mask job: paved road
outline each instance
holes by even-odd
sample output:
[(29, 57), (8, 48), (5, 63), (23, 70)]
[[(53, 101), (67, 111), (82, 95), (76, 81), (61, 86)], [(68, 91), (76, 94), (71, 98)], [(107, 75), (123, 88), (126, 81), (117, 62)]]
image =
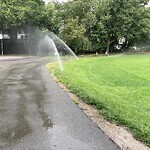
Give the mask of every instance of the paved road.
[(0, 150), (118, 150), (117, 146), (103, 134), (101, 130), (73, 103), (65, 92), (64, 93), (52, 79), (45, 69), (44, 64), (39, 61), (33, 61), (29, 60), (27, 61), (13, 63), (13, 65), (4, 65), (4, 67), (0, 69)]

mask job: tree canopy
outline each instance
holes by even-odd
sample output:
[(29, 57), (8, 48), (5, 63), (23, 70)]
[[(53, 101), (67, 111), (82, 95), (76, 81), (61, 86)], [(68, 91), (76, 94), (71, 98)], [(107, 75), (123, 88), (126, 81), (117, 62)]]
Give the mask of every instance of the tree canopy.
[[(95, 0), (74, 0), (61, 5), (61, 13), (60, 15), (63, 22), (63, 32), (61, 29), (61, 35), (71, 47), (73, 42), (75, 46), (82, 41), (81, 38), (70, 38), (70, 34), (72, 35), (74, 29), (76, 32), (76, 25), (82, 28), (82, 32), (78, 28), (78, 34), (82, 35), (82, 39), (86, 39), (87, 43), (88, 50), (93, 51), (107, 51), (107, 54), (111, 50), (113, 52), (118, 45), (119, 50), (123, 49), (128, 46), (144, 40), (149, 39), (150, 27), (150, 11), (149, 7), (144, 7), (148, 4), (148, 0), (112, 0), (101, 0), (103, 1)], [(72, 27), (69, 32), (68, 24), (71, 25), (71, 22), (76, 18), (76, 23), (72, 23)], [(119, 39), (126, 39), (122, 45), (119, 45)], [(70, 39), (73, 41), (70, 43)], [(67, 33), (65, 32), (67, 29)], [(68, 36), (68, 40), (66, 40), (67, 38)], [(86, 49), (82, 49), (83, 51)]]
[(30, 0), (26, 1), (20, 0), (10, 0), (4, 1), (6, 0), (0, 0), (0, 24), (1, 22), (0, 27), (4, 29), (8, 29), (12, 27), (20, 27), (26, 23), (28, 23), (32, 21), (33, 24), (37, 22), (34, 20), (41, 16), (40, 14), (42, 11), (42, 5), (44, 8), (44, 2), (40, 0)]
[[(150, 31), (150, 8), (146, 6), (149, 0), (90, 0), (71, 0), (65, 3), (52, 2), (47, 5), (41, 0), (30, 0), (26, 1), (22, 0), (0, 0), (0, 30), (4, 30), (9, 32), (14, 31), (25, 28), (29, 26), (36, 27), (41, 29), (44, 28), (54, 32), (64, 40), (75, 52), (79, 53), (87, 51), (96, 51), (101, 52), (103, 51), (107, 53), (118, 50), (119, 51), (124, 49), (133, 44), (144, 41), (149, 39)], [(119, 43), (123, 38), (123, 42)]]

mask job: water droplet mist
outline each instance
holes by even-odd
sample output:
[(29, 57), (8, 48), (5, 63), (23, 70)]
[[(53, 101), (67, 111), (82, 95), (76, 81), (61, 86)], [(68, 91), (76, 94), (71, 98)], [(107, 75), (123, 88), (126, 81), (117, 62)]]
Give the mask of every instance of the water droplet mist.
[[(38, 48), (38, 50), (37, 55), (40, 56), (48, 56), (52, 58), (53, 56), (54, 58), (54, 60), (58, 62), (59, 66), (61, 71), (63, 71), (63, 67), (61, 58), (62, 59), (78, 59), (78, 58), (72, 50), (59, 38), (51, 32), (47, 33), (49, 34), (44, 35), (44, 37), (40, 42)], [(58, 44), (58, 49), (57, 47)]]

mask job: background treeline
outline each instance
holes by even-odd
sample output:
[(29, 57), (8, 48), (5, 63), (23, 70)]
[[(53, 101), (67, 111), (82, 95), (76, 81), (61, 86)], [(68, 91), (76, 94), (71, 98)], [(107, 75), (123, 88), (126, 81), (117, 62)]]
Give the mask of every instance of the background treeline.
[(43, 30), (47, 29), (52, 31), (65, 41), (72, 49), (75, 53), (96, 52), (102, 52), (106, 53), (113, 52), (118, 52), (126, 49), (130, 46), (134, 46), (143, 43), (149, 44), (150, 32), (150, 9), (147, 5), (149, 0), (71, 0), (66, 3), (62, 3), (52, 2), (47, 5), (41, 0), (26, 0), (28, 1), (20, 0), (0, 0), (0, 30), (10, 35), (11, 40), (15, 40), (17, 35), (16, 33), (22, 31), (27, 34), (37, 31), (32, 29), (34, 28)]

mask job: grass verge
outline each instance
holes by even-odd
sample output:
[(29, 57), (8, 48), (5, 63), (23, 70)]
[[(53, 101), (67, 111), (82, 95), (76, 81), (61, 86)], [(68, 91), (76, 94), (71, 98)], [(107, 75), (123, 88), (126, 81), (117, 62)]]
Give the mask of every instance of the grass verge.
[[(128, 127), (135, 137), (150, 146), (150, 77), (150, 55), (124, 55), (122, 56), (105, 57), (91, 58), (83, 58), (78, 61), (77, 60), (69, 61), (64, 63), (64, 72), (59, 71), (59, 67), (54, 67), (54, 73), (58, 78), (62, 82), (74, 93), (87, 103), (96, 106), (99, 111), (106, 119)], [(46, 66), (50, 71), (50, 64)]]

